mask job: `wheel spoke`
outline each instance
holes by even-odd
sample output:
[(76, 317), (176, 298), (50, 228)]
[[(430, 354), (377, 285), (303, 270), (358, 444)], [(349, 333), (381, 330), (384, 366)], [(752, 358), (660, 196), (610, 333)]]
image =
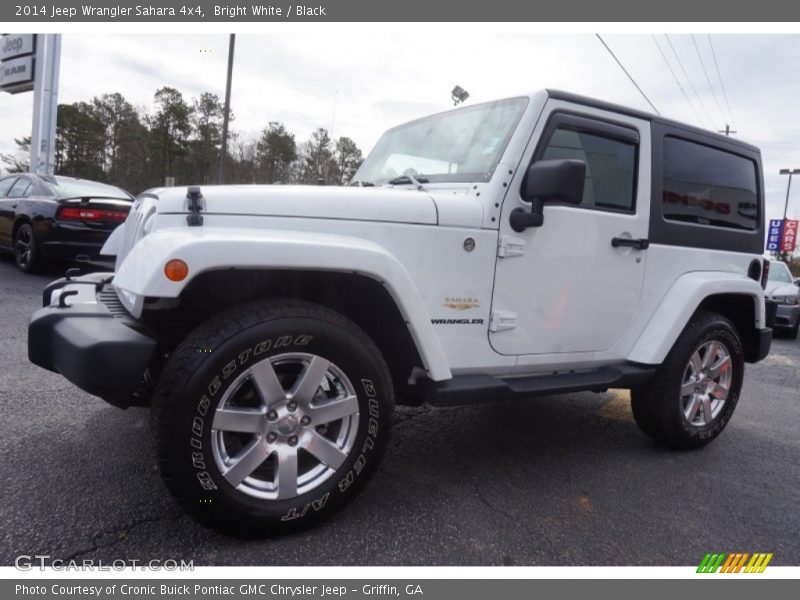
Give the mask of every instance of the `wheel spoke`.
[(269, 454), (263, 442), (259, 439), (254, 439), (235, 457), (233, 464), (222, 474), (225, 478), (232, 486), (236, 487), (268, 458)]
[(720, 400), (726, 400), (728, 395), (729, 390), (729, 386), (723, 383), (715, 383), (709, 393), (713, 397)]
[(315, 431), (310, 431), (304, 436), (303, 443), (304, 449), (328, 467), (338, 469), (345, 460), (348, 455), (340, 449), (332, 442)]
[(313, 399), (317, 392), (330, 365), (330, 362), (318, 356), (314, 356), (299, 376), (291, 392), (292, 398), (299, 402), (308, 403)]
[(702, 359), (699, 350), (693, 354), (691, 358), (690, 363), (694, 372), (692, 373), (696, 379), (698, 377), (703, 368), (702, 363)]
[(708, 345), (702, 361), (702, 368), (706, 370), (718, 353), (719, 349), (718, 343), (712, 340)]
[(702, 397), (703, 414), (704, 422), (707, 425), (711, 423), (713, 419), (712, 420), (711, 400), (710, 396), (707, 395)]
[(693, 395), (688, 405), (684, 410), (684, 414), (688, 422), (691, 423), (693, 422), (696, 416), (700, 406), (700, 401), (697, 395)]
[(728, 370), (730, 366), (731, 362), (731, 358), (727, 355), (723, 355), (723, 357), (715, 363), (708, 368), (708, 374), (709, 378), (713, 378), (717, 377)]
[(266, 428), (265, 409), (239, 408), (217, 409), (212, 424), (212, 429), (232, 432), (255, 433), (262, 433)]
[(282, 499), (291, 498), (297, 495), (297, 478), (298, 474), (297, 461), (297, 453), (295, 449), (291, 448), (281, 448), (277, 455), (277, 464), (275, 484), (277, 491), (278, 499)]
[(274, 402), (285, 399), (286, 393), (281, 384), (270, 361), (266, 359), (257, 363), (251, 367), (250, 372), (252, 381), (263, 406), (268, 407)]
[(692, 378), (683, 384), (681, 388), (681, 396), (683, 397), (694, 394), (696, 385), (696, 378)]
[(354, 395), (350, 395), (343, 398), (335, 399), (318, 406), (311, 406), (306, 409), (306, 414), (311, 417), (312, 421), (315, 425), (328, 423), (342, 419), (359, 413), (358, 397)]

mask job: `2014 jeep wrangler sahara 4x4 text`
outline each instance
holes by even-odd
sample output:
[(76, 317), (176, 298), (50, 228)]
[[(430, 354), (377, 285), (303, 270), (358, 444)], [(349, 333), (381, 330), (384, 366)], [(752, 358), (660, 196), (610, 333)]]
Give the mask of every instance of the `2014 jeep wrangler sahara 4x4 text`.
[(630, 387), (633, 413), (641, 430), (659, 443), (678, 449), (699, 448), (720, 434), (733, 414), (742, 386), (745, 362), (758, 362), (768, 353), (772, 333), (765, 323), (764, 194), (759, 150), (750, 145), (637, 111), (557, 91), (544, 92), (456, 109), (393, 128), (381, 138), (348, 187), (233, 186), (154, 189), (139, 196), (126, 221), (110, 237), (103, 252), (116, 257), (116, 272), (69, 276), (49, 285), (29, 327), (29, 359), (116, 406), (151, 405), (161, 472), (171, 492), (199, 521), (242, 536), (278, 533), (312, 523), (346, 504), (374, 471), (386, 446), (394, 403), (456, 404), (571, 391)]

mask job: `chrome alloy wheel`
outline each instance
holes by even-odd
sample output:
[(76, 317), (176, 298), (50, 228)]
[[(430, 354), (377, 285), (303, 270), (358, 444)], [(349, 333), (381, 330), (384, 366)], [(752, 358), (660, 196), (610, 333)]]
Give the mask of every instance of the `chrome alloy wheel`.
[(315, 489), (332, 476), (344, 462), (352, 449), (357, 435), (359, 419), (359, 404), (353, 385), (341, 369), (323, 357), (304, 353), (288, 353), (274, 356), (255, 363), (228, 387), (217, 406), (211, 426), (212, 453), (222, 476), (238, 491), (259, 499), (274, 500), (290, 499)]
[(684, 373), (680, 396), (680, 400), (684, 418), (692, 427), (703, 427), (709, 425), (721, 412), (728, 398), (733, 378), (733, 367), (730, 352), (723, 342), (712, 340), (702, 344), (692, 355)]

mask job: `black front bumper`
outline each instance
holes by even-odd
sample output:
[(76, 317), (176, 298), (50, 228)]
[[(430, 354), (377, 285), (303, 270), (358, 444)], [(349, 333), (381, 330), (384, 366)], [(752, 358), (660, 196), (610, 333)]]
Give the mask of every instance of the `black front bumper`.
[(28, 355), (31, 362), (46, 369), (59, 373), (83, 390), (99, 397), (116, 406), (125, 407), (130, 405), (134, 394), (142, 381), (143, 375), (155, 352), (156, 341), (141, 330), (140, 323), (127, 314), (117, 299), (113, 289), (96, 276), (89, 275), (68, 281), (64, 279), (52, 283), (46, 288), (44, 302), (49, 303), (50, 293), (67, 285), (85, 285), (94, 287), (97, 302), (60, 307), (46, 306), (33, 314), (28, 330)]

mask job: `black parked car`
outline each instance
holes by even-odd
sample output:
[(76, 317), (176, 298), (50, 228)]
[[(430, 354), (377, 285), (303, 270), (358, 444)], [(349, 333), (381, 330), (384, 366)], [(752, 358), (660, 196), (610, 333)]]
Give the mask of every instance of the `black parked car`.
[(0, 248), (12, 251), (18, 268), (24, 272), (33, 272), (50, 260), (87, 262), (97, 260), (101, 248), (113, 229), (125, 220), (134, 199), (128, 192), (113, 186), (88, 180), (59, 176), (42, 176), (25, 173), (10, 175), (0, 180)]

